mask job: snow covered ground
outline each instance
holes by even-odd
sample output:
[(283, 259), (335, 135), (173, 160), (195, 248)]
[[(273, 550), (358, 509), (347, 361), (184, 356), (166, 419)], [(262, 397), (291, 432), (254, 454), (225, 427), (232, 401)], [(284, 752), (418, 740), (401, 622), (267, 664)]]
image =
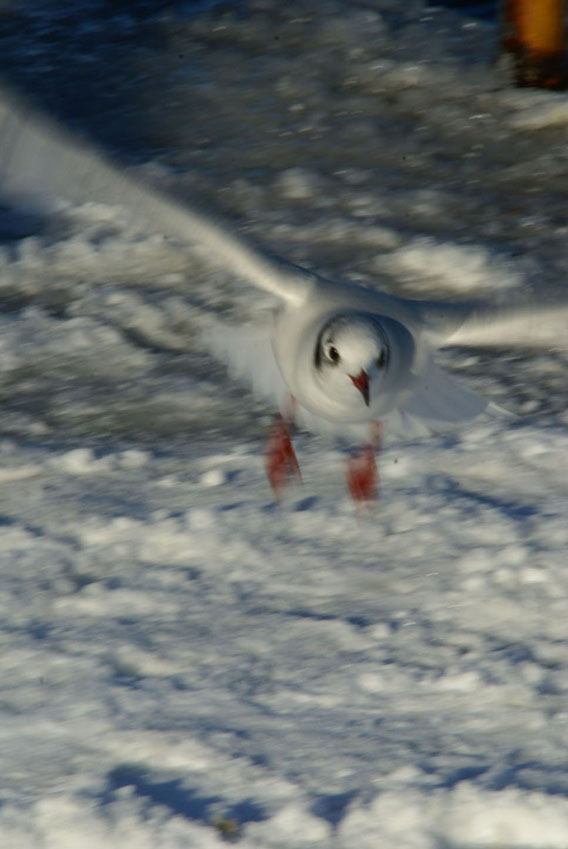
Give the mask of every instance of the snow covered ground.
[[(231, 321), (263, 320), (271, 303), (216, 266), (203, 251), (145, 233), (134, 215), (86, 199), (43, 218), (7, 205), (0, 209), (0, 607), (0, 844), (3, 849), (211, 849), (234, 841), (244, 849), (464, 849), (468, 847), (568, 849), (568, 356), (563, 352), (450, 351), (443, 361), (466, 382), (520, 417), (472, 424), (456, 433), (400, 442), (391, 435), (381, 456), (381, 498), (372, 513), (358, 515), (344, 489), (342, 451), (322, 438), (297, 435), (304, 485), (277, 507), (263, 475), (261, 445), (271, 412), (209, 356), (202, 336), (211, 312)], [(44, 108), (114, 152), (126, 165), (191, 201), (197, 197), (276, 254), (326, 273), (418, 297), (493, 294), (500, 302), (529, 291), (548, 301), (567, 296), (568, 95), (509, 90), (492, 64), (496, 34), (491, 24), (403, 0), (256, 1), (193, 11), (190, 4), (76, 2), (14, 1), (0, 5), (0, 42), (5, 78)]]

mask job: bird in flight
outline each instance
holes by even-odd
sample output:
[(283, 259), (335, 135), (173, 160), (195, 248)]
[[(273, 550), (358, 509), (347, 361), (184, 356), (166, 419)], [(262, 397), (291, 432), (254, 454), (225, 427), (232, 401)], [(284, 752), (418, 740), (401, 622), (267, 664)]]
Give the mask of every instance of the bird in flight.
[(330, 281), (308, 270), (269, 257), (210, 216), (155, 189), (105, 158), (98, 150), (78, 140), (48, 118), (37, 114), (11, 93), (0, 90), (0, 186), (4, 192), (30, 198), (59, 197), (75, 202), (93, 201), (127, 207), (150, 229), (189, 243), (199, 243), (209, 248), (215, 262), (255, 287), (271, 294), (277, 300), (267, 353), (275, 368), (269, 395), (278, 395), (279, 411), (270, 430), (265, 451), (266, 474), (278, 500), (292, 480), (301, 481), (300, 468), (291, 441), (296, 422), (310, 429), (352, 435), (361, 446), (347, 460), (347, 486), (356, 503), (374, 500), (378, 487), (376, 459), (383, 427), (402, 419), (421, 421), (429, 428), (467, 421), (487, 409), (488, 401), (465, 389), (433, 362), (436, 351), (447, 346), (566, 346), (568, 338), (568, 305), (519, 304), (505, 307), (481, 301), (451, 303), (405, 299), (348, 282)]

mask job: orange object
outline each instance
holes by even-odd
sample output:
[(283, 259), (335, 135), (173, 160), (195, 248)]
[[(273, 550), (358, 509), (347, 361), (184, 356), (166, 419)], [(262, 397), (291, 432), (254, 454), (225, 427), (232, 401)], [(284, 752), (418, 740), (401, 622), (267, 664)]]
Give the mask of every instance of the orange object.
[(504, 0), (503, 9), (503, 27), (502, 50), (513, 56), (515, 79), (519, 86), (533, 86), (557, 89), (566, 87), (568, 77), (565, 49), (565, 0)]

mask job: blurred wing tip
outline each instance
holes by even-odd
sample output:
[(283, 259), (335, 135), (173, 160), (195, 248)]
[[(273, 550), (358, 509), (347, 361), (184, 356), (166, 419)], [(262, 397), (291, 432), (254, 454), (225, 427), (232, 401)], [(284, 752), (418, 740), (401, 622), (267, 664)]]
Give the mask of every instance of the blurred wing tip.
[(568, 304), (561, 302), (557, 304), (523, 304), (517, 307), (503, 308), (498, 306), (472, 310), (459, 326), (449, 333), (443, 343), (444, 346), (483, 347), (505, 348), (510, 347), (532, 349), (538, 349), (542, 351), (568, 351)]

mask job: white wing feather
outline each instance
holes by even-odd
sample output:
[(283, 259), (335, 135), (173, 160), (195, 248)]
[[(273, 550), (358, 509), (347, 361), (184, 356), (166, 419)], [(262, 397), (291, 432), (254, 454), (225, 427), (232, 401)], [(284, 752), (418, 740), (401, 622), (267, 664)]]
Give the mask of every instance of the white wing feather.
[(48, 197), (52, 200), (60, 198), (81, 203), (93, 201), (127, 208), (152, 229), (188, 243), (199, 243), (209, 248), (214, 261), (259, 288), (291, 303), (301, 303), (311, 288), (311, 276), (292, 266), (282, 265), (261, 253), (205, 215), (128, 176), (88, 144), (80, 142), (47, 118), (36, 114), (16, 97), (0, 88), (0, 188), (4, 194), (12, 193), (36, 202)]
[(501, 347), (516, 346), (530, 348), (568, 350), (568, 304), (560, 302), (555, 305), (543, 305), (521, 306), (509, 310), (497, 307), (491, 309), (475, 310), (448, 340), (448, 344), (473, 347)]
[(285, 402), (289, 394), (274, 355), (271, 336), (271, 328), (248, 324), (238, 327), (209, 319), (202, 341), (207, 350), (219, 360), (225, 363), (230, 374), (252, 387), (254, 394), (278, 408)]
[(454, 378), (437, 367), (433, 362), (429, 362), (416, 382), (413, 394), (406, 402), (402, 404), (401, 409), (410, 415), (428, 421), (435, 430), (437, 424), (459, 423), (474, 418), (485, 410), (488, 405), (487, 400), (461, 386)]
[(522, 302), (505, 306), (501, 304), (468, 302), (461, 304), (422, 302), (417, 304), (424, 326), (430, 329), (436, 347), (459, 346), (476, 348), (493, 347), (505, 348), (509, 347), (534, 348), (545, 350), (568, 351), (568, 297), (559, 295), (557, 302), (544, 304)]

